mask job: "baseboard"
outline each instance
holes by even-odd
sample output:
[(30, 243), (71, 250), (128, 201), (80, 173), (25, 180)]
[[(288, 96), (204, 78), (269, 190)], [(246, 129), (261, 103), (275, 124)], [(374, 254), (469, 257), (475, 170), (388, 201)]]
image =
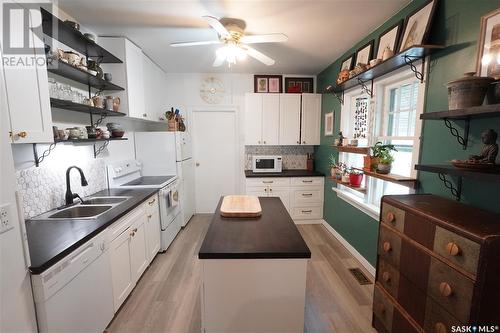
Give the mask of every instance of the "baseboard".
[(321, 219), (317, 219), (319, 220), (293, 220), (295, 224), (323, 224), (323, 220)]
[(376, 270), (375, 269), (353, 246), (346, 240), (330, 225), (324, 220), (322, 220), (322, 223), (329, 232), (348, 250), (359, 262), (372, 276), (374, 279)]

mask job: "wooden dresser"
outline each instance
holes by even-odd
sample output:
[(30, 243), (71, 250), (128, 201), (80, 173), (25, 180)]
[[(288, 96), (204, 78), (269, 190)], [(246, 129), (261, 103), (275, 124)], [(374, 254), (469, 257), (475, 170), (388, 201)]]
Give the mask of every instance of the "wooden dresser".
[(402, 333), (411, 332), (424, 332), (441, 333), (452, 332), (452, 326), (473, 325), (482, 325), (493, 326), (500, 325), (500, 215), (491, 213), (450, 200), (432, 195), (420, 195), (383, 196), (380, 218), (376, 280), (373, 307), (373, 326), (380, 332)]

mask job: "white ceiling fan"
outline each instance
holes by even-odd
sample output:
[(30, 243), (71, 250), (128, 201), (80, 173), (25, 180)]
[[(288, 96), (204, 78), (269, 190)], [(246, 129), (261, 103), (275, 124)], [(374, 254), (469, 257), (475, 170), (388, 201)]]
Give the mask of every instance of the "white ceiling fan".
[(227, 60), (228, 65), (235, 64), (237, 60), (244, 60), (247, 55), (269, 66), (274, 65), (275, 60), (246, 44), (268, 43), (285, 42), (289, 39), (285, 34), (279, 33), (256, 35), (245, 35), (244, 31), (247, 25), (244, 20), (232, 18), (221, 18), (220, 20), (211, 16), (202, 16), (218, 34), (220, 40), (172, 43), (170, 45), (173, 47), (181, 47), (220, 44), (224, 45), (216, 51), (216, 58), (213, 64), (214, 68), (220, 66)]

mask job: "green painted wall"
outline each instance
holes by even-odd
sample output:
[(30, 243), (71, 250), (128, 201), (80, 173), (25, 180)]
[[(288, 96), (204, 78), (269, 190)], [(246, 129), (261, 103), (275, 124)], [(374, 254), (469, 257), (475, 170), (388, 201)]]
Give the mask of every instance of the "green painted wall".
[[(447, 45), (447, 48), (431, 56), (429, 73), (427, 77), (427, 92), (424, 112), (447, 110), (447, 91), (445, 85), (448, 81), (462, 76), (464, 72), (475, 71), (477, 46), (480, 27), (480, 17), (500, 6), (500, 0), (440, 0), (437, 6), (430, 35), (431, 43)], [(376, 261), (376, 246), (379, 223), (341, 199), (331, 190), (333, 183), (327, 180), (325, 184), (325, 220), (336, 230), (374, 266)], [(471, 121), (471, 133), (469, 147), (465, 152), (449, 133), (442, 121), (424, 121), (420, 158), (422, 163), (441, 163), (454, 158), (465, 158), (481, 149), (480, 133), (485, 129), (492, 128), (500, 132), (500, 119), (475, 120)], [(464, 179), (462, 198), (462, 202), (493, 211), (500, 212), (500, 185), (491, 184)], [(423, 0), (415, 0), (361, 41), (346, 52), (318, 75), (318, 91), (323, 91), (326, 86), (334, 82), (340, 69), (340, 61), (371, 39), (377, 40), (379, 34), (422, 4)], [(451, 198), (450, 194), (435, 174), (421, 172), (419, 176), (421, 191)], [(328, 157), (335, 152), (330, 146), (334, 137), (322, 137), (321, 144), (316, 150), (316, 167), (322, 172), (329, 174)], [(322, 114), (336, 109), (335, 133), (339, 133), (340, 105), (334, 96), (323, 94)], [(457, 122), (458, 127), (463, 128), (463, 123)]]

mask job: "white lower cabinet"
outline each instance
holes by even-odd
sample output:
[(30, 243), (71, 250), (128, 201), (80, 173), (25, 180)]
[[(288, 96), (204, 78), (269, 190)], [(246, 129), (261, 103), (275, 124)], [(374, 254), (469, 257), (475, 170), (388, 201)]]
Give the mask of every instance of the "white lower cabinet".
[(314, 220), (323, 218), (324, 186), (324, 177), (264, 177), (260, 178), (246, 178), (246, 194), (264, 197), (279, 197), (289, 213), (294, 220)]
[(161, 233), (159, 205), (158, 203), (159, 199), (157, 194), (147, 200), (145, 204), (147, 217), (146, 224), (146, 233), (147, 247), (148, 259), (150, 263), (159, 251), (160, 249), (161, 241), (160, 237)]

